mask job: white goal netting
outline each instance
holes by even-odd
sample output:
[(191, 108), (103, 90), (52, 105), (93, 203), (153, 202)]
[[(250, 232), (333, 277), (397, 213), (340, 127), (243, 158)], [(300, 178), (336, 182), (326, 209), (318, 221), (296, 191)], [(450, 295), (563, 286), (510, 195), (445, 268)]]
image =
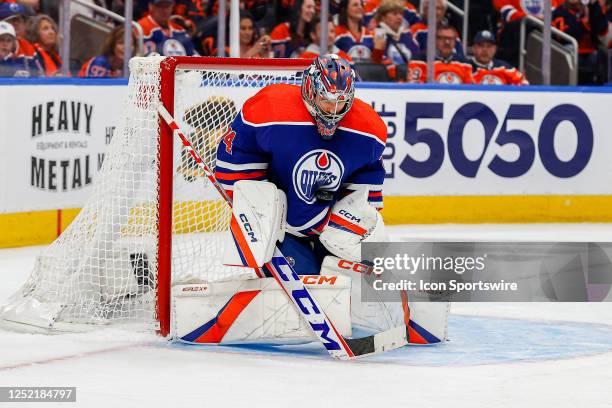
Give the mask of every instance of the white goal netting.
[[(223, 235), (229, 224), (229, 210), (177, 139), (173, 143), (172, 203), (159, 203), (160, 177), (159, 122), (157, 112), (161, 87), (160, 65), (163, 57), (133, 58), (129, 65), (131, 72), (121, 128), (112, 141), (88, 202), (66, 231), (38, 257), (33, 271), (25, 284), (0, 310), (0, 321), (23, 329), (78, 330), (108, 323), (128, 323), (154, 327), (156, 323), (157, 286), (171, 277), (172, 282), (215, 281), (251, 275), (250, 270), (224, 267), (221, 263)], [(301, 76), (300, 68), (270, 69), (235, 65), (182, 69), (179, 65), (174, 74), (174, 116), (206, 163), (214, 168), (217, 144), (245, 100), (267, 84), (280, 82), (299, 84)], [(170, 272), (158, 267), (160, 211), (172, 208), (172, 247)]]

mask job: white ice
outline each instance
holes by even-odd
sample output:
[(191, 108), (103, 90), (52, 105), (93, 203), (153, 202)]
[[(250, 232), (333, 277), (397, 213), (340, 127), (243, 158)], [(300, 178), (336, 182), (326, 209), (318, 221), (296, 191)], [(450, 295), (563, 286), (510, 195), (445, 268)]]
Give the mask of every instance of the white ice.
[[(243, 348), (213, 347), (200, 348), (171, 346), (153, 334), (128, 332), (110, 329), (81, 334), (39, 335), (0, 331), (0, 386), (77, 386), (77, 405), (65, 403), (60, 406), (99, 407), (332, 407), (555, 407), (612, 407), (612, 307), (610, 303), (555, 304), (551, 303), (453, 304), (448, 344), (391, 353), (383, 357), (352, 362), (333, 361), (318, 351), (314, 344), (303, 352), (298, 348), (291, 352)], [(612, 225), (596, 224), (550, 225), (452, 225), (391, 227), (394, 238), (409, 240), (436, 240), (612, 241)], [(41, 247), (0, 250), (0, 304), (25, 281)], [(50, 402), (31, 406), (54, 406)]]

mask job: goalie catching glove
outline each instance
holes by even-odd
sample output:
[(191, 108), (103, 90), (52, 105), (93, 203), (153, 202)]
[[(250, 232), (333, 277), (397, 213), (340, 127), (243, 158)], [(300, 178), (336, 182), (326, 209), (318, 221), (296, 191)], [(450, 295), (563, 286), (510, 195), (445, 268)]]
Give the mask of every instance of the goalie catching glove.
[(320, 241), (328, 251), (341, 258), (353, 261), (361, 261), (361, 242), (374, 242), (380, 240), (384, 234), (384, 225), (382, 217), (377, 210), (368, 203), (368, 189), (359, 189), (338, 201), (332, 208), (332, 212), (328, 223), (319, 237)]

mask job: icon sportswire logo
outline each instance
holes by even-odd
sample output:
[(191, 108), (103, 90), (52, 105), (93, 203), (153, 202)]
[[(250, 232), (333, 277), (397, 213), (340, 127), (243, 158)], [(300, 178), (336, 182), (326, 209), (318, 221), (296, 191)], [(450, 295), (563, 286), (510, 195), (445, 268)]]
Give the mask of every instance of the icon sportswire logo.
[(297, 162), (293, 169), (292, 177), (295, 191), (298, 197), (303, 201), (309, 204), (315, 203), (315, 193), (318, 190), (326, 190), (335, 191), (339, 188), (344, 172), (344, 166), (338, 156), (331, 152), (323, 149), (317, 149), (304, 154)]

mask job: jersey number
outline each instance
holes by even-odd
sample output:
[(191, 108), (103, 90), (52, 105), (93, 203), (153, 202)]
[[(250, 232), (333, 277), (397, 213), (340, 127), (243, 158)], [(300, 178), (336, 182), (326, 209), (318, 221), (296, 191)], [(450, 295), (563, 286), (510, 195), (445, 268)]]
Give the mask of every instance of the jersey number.
[(228, 154), (232, 154), (232, 147), (233, 141), (236, 135), (235, 131), (234, 131), (230, 128), (228, 128), (228, 130), (222, 139), (224, 146), (225, 144), (225, 149)]

